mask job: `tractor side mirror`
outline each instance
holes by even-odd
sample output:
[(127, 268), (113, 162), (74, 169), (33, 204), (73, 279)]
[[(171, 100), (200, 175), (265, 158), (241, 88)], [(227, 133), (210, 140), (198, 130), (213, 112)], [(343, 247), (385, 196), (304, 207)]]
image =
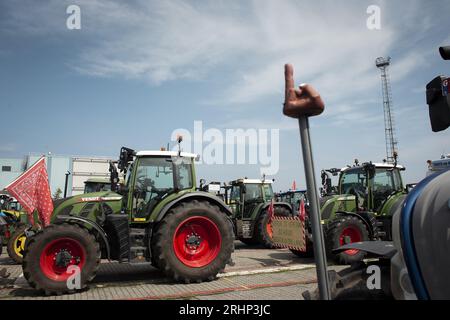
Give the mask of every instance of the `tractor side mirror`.
[(450, 102), (449, 85), (450, 79), (443, 76), (438, 76), (426, 85), (426, 95), (427, 103), (429, 106), (429, 114), (431, 126), (433, 132), (437, 132), (442, 131), (446, 129), (450, 126)]

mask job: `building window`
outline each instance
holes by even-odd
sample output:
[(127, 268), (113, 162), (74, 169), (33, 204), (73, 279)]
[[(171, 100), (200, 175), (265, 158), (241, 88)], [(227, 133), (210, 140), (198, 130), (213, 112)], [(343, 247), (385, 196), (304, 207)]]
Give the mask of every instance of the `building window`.
[(2, 172), (11, 172), (11, 166), (2, 166)]

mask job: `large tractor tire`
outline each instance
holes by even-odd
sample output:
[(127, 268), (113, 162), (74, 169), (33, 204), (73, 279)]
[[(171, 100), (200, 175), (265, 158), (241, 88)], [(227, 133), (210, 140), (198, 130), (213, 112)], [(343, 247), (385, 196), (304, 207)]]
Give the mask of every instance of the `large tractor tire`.
[(226, 215), (216, 206), (206, 201), (193, 200), (189, 202), (185, 202), (170, 210), (157, 227), (153, 237), (152, 246), (152, 253), (156, 266), (168, 276), (176, 281), (180, 281), (186, 283), (208, 281), (214, 280), (219, 272), (223, 271), (227, 263), (231, 263), (231, 255), (234, 250), (234, 235), (232, 223)]
[(332, 250), (336, 249), (346, 244), (356, 242), (369, 241), (369, 232), (364, 222), (360, 218), (353, 216), (339, 216), (329, 223), (326, 229), (325, 236), (327, 255), (338, 264), (351, 264), (363, 260), (366, 254), (365, 252), (355, 249), (347, 250), (338, 254), (333, 253)]
[[(32, 287), (42, 291), (47, 295), (57, 295), (75, 292), (86, 287), (88, 282), (92, 280), (95, 276), (100, 263), (101, 255), (99, 244), (94, 236), (87, 229), (75, 224), (64, 223), (60, 225), (50, 225), (43, 230), (27, 240), (22, 266), (24, 276), (30, 285)], [(72, 279), (75, 272), (73, 266), (79, 266), (81, 276), (78, 283)]]
[[(261, 214), (258, 219), (256, 223), (256, 237), (259, 243), (265, 247), (270, 249), (275, 248), (272, 237), (273, 232), (271, 222), (269, 221), (270, 217), (266, 208)], [(274, 209), (274, 216), (287, 217), (291, 216), (291, 212), (287, 208), (279, 206), (275, 206)]]
[(0, 234), (0, 257), (3, 251), (3, 238)]
[(10, 258), (14, 260), (17, 264), (22, 264), (26, 238), (25, 231), (27, 227), (26, 225), (19, 225), (15, 230), (8, 241), (7, 247), (7, 251)]

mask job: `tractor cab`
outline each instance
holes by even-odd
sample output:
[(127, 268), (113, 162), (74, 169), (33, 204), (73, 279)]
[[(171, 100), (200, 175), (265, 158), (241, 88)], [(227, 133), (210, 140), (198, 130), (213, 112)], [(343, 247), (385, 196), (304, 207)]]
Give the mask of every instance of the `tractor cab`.
[(302, 200), (303, 200), (306, 205), (307, 203), (307, 191), (305, 190), (289, 190), (289, 191), (281, 193), (279, 196), (280, 202), (282, 202), (289, 203), (292, 207), (294, 213), (298, 212), (299, 210), (300, 204)]
[(109, 178), (92, 178), (87, 180), (83, 183), (85, 184), (84, 193), (91, 193), (105, 191), (111, 191), (111, 183)]
[(152, 213), (156, 208), (168, 203), (172, 200), (184, 193), (196, 191), (195, 178), (194, 162), (198, 155), (188, 153), (162, 150), (160, 151), (142, 151), (136, 152), (132, 149), (122, 148), (118, 167), (125, 175), (125, 184), (119, 191), (123, 197), (123, 210), (130, 216), (132, 221), (137, 222), (147, 222), (157, 218)]
[(275, 195), (272, 188), (273, 180), (264, 179), (252, 179), (245, 178), (232, 181), (223, 187), (225, 200), (232, 212), (232, 218), (237, 238), (242, 242), (246, 244), (260, 244), (268, 248), (274, 248), (272, 237), (272, 227), (271, 223), (273, 215), (278, 216), (292, 216), (292, 208), (288, 203), (280, 202), (275, 202)]
[(234, 180), (229, 183), (229, 196), (226, 201), (229, 205), (237, 218), (248, 219), (252, 217), (253, 210), (260, 205), (269, 202), (275, 198), (272, 186), (273, 181), (265, 179), (248, 179), (247, 178)]
[(355, 196), (357, 206), (356, 211), (366, 211), (375, 212), (380, 214), (385, 212), (381, 212), (384, 204), (393, 195), (404, 192), (404, 188), (400, 172), (406, 169), (402, 166), (385, 163), (364, 163), (364, 164), (342, 169), (339, 180), (339, 195), (351, 195)]

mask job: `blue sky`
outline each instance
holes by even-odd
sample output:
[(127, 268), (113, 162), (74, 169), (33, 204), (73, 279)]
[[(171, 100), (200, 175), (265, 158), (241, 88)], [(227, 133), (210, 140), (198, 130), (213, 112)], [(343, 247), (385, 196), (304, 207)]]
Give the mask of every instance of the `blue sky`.
[[(438, 74), (450, 74), (450, 66), (441, 60), (436, 47), (450, 43), (449, 1), (342, 1), (339, 5), (334, 1), (56, 1), (1, 1), (0, 7), (0, 106), (2, 113), (2, 139), (0, 157), (14, 157), (36, 152), (77, 155), (116, 156), (122, 145), (140, 149), (158, 149), (168, 143), (174, 128), (193, 130), (194, 120), (202, 120), (204, 128), (280, 128), (280, 172), (275, 176), (277, 189), (288, 189), (295, 178), (299, 186), (305, 186), (297, 122), (281, 115), (283, 95), (283, 64), (289, 62), (294, 63), (296, 83), (310, 82), (321, 92), (326, 104), (325, 114), (311, 120), (314, 155), (317, 169), (328, 167), (342, 167), (357, 158), (361, 161), (379, 161), (385, 157), (384, 130), (379, 71), (374, 65), (375, 57), (392, 56), (391, 75), (400, 160), (407, 168), (405, 174), (406, 182), (415, 182), (425, 177), (426, 159), (436, 159), (443, 153), (450, 153), (449, 132), (431, 133), (424, 91), (426, 83)], [(225, 181), (242, 176), (259, 177), (259, 165), (201, 165), (198, 175), (207, 179)], [(370, 31), (366, 27), (367, 7), (373, 3), (381, 7), (381, 30)], [(75, 3), (81, 7), (81, 30), (67, 30), (66, 7)]]

